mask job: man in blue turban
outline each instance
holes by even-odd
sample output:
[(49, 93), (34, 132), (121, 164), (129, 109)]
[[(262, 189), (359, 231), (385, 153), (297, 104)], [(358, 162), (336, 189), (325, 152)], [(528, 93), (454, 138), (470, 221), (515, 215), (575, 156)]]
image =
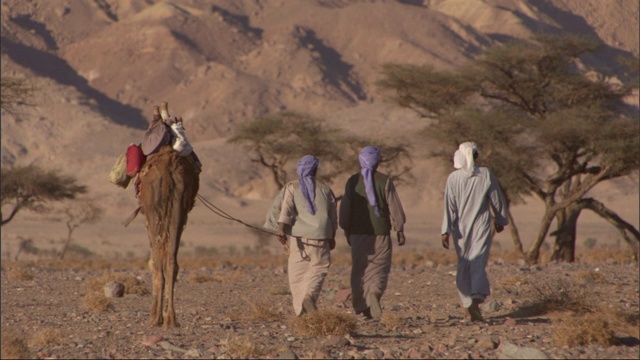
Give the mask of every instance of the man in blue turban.
[(290, 289), (292, 294), (294, 311), (297, 316), (316, 310), (316, 303), (331, 262), (329, 252), (335, 248), (335, 235), (337, 228), (337, 207), (335, 197), (330, 187), (316, 178), (317, 169), (319, 161), (315, 156), (307, 155), (299, 160), (297, 168), (298, 179), (287, 183), (284, 188), (282, 201), (278, 218), (279, 230), (279, 239), (283, 245), (287, 243), (289, 248), (288, 267), (288, 273)]
[(449, 235), (453, 236), (454, 244), (458, 260), (456, 279), (458, 291), (462, 304), (467, 310), (472, 321), (483, 321), (479, 306), (490, 293), (490, 285), (486, 271), (486, 267), (493, 235), (492, 218), (493, 213), (493, 227), (496, 232), (501, 232), (508, 223), (506, 203), (502, 192), (498, 183), (488, 168), (475, 166), (475, 161), (478, 155), (478, 149), (476, 144), (472, 142), (465, 142), (460, 145), (454, 156), (454, 170), (449, 176), (446, 183), (444, 198), (444, 214), (441, 232), (442, 247), (449, 249)]
[(402, 246), (405, 242), (403, 228), (406, 219), (401, 203), (391, 178), (387, 175), (377, 171), (380, 159), (380, 150), (372, 146), (366, 146), (359, 155), (361, 171), (351, 176), (346, 183), (344, 195), (340, 205), (339, 223), (344, 232), (351, 249), (352, 259), (351, 285), (352, 295), (352, 303), (356, 314), (363, 314), (366, 318), (379, 320), (382, 313), (380, 302), (382, 296), (386, 288), (391, 267), (392, 253), (391, 230), (397, 231), (398, 245)]

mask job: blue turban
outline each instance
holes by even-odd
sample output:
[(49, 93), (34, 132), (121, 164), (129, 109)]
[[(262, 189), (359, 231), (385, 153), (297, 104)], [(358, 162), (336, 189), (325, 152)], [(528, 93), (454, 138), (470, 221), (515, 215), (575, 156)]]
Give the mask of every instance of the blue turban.
[(364, 179), (365, 190), (369, 203), (374, 209), (375, 215), (380, 218), (381, 215), (377, 203), (375, 193), (373, 174), (379, 162), (380, 156), (380, 150), (377, 148), (372, 146), (368, 146), (363, 148), (359, 155), (359, 160), (361, 168), (361, 173)]
[(315, 183), (312, 177), (319, 164), (319, 160), (315, 156), (309, 155), (305, 155), (299, 160), (297, 168), (301, 190), (306, 203), (308, 212), (315, 216), (316, 211), (315, 202)]

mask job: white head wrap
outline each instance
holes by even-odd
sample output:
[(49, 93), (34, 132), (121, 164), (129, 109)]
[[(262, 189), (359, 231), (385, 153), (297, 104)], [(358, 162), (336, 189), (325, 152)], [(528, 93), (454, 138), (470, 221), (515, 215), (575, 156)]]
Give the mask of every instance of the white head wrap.
[(454, 168), (457, 164), (461, 167), (458, 167), (466, 172), (471, 177), (474, 173), (475, 166), (473, 154), (478, 151), (477, 145), (473, 142), (466, 142), (461, 144), (460, 144), (459, 148), (454, 155)]

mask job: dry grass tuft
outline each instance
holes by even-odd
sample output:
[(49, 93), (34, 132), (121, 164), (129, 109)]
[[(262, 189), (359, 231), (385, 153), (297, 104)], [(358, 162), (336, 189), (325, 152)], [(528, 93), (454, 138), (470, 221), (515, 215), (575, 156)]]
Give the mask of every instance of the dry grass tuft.
[(560, 324), (555, 327), (555, 332), (553, 338), (554, 344), (559, 347), (567, 346), (570, 347), (593, 345), (610, 346), (619, 344), (619, 340), (615, 335), (611, 325), (615, 319), (610, 318), (608, 314), (599, 313), (593, 313), (578, 315), (572, 315), (561, 320)]
[(189, 275), (188, 280), (189, 282), (194, 283), (200, 284), (203, 283), (211, 282), (215, 281), (213, 277), (208, 275), (205, 275), (193, 273)]
[(89, 279), (86, 286), (90, 292), (103, 292), (103, 288), (106, 283), (113, 281), (121, 283), (125, 286), (125, 294), (149, 295), (150, 291), (144, 283), (132, 275), (121, 274), (109, 272), (100, 276)]
[(226, 349), (226, 357), (237, 358), (241, 359), (258, 358), (263, 358), (269, 352), (263, 347), (265, 346), (256, 345), (254, 341), (246, 337), (227, 337), (226, 339), (221, 341), (221, 345)]
[(531, 284), (534, 295), (534, 300), (530, 307), (539, 309), (539, 314), (544, 314), (552, 312), (573, 312), (579, 314), (592, 313), (594, 309), (594, 305), (590, 303), (584, 287), (564, 279), (553, 279), (546, 281), (538, 281)]
[(582, 271), (575, 274), (575, 276), (577, 279), (582, 281), (586, 283), (600, 283), (600, 284), (605, 282), (604, 276), (600, 273), (592, 270), (585, 270), (587, 271)]
[(32, 335), (28, 342), (29, 346), (39, 348), (50, 346), (54, 346), (63, 345), (63, 337), (61, 329), (51, 328), (44, 328)]
[(410, 265), (414, 264), (416, 265), (420, 265), (424, 263), (425, 259), (424, 255), (414, 252), (403, 252), (401, 253), (399, 252), (393, 255), (392, 264)]
[(386, 312), (382, 314), (380, 321), (380, 322), (386, 326), (386, 327), (394, 329), (404, 324), (406, 317), (399, 314), (389, 313), (390, 312)]
[(245, 274), (240, 270), (236, 270), (234, 271), (229, 271), (222, 273), (217, 274), (213, 276), (214, 281), (216, 281), (222, 283), (241, 283), (246, 281), (246, 274)]
[(273, 295), (289, 295), (291, 294), (290, 290), (288, 286), (275, 286), (270, 290), (270, 294)]
[(300, 336), (309, 337), (315, 337), (333, 335), (341, 336), (354, 333), (357, 325), (356, 320), (353, 316), (330, 310), (320, 310), (298, 317), (294, 317), (291, 324), (294, 332)]
[(8, 276), (10, 281), (30, 281), (34, 279), (34, 275), (33, 274), (30, 270), (22, 268), (12, 268), (9, 272)]
[(84, 298), (84, 305), (87, 310), (96, 313), (104, 312), (113, 308), (111, 301), (106, 297), (102, 291), (98, 292), (92, 291), (86, 294)]
[(251, 320), (261, 322), (269, 322), (276, 321), (280, 320), (282, 316), (271, 308), (271, 307), (262, 303), (249, 303), (250, 310), (247, 315), (248, 319)]
[(601, 248), (589, 250), (577, 251), (576, 254), (576, 260), (582, 263), (595, 265), (610, 262), (622, 265), (636, 263), (634, 250), (629, 247), (626, 247), (621, 249), (608, 247), (606, 248)]
[(1, 353), (0, 355), (2, 359), (27, 359), (32, 357), (29, 355), (27, 346), (23, 338), (15, 331), (9, 327), (3, 324), (2, 329), (2, 336), (0, 337), (1, 343)]

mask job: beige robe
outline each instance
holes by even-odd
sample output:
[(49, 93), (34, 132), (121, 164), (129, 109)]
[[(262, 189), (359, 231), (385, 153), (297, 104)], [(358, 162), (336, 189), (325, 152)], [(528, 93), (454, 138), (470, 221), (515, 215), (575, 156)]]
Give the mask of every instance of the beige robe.
[(292, 295), (293, 308), (296, 315), (301, 315), (303, 311), (303, 302), (306, 295), (309, 295), (315, 304), (320, 294), (324, 280), (327, 276), (331, 261), (330, 257), (329, 242), (324, 240), (313, 240), (288, 236), (289, 249), (288, 268), (289, 284)]
[(337, 211), (335, 197), (329, 186), (316, 179), (315, 196), (316, 213), (313, 215), (308, 212), (300, 189), (299, 180), (288, 183), (285, 187), (278, 222), (287, 224), (287, 234), (289, 250), (288, 265), (288, 275), (295, 315), (301, 315), (303, 311), (303, 303), (305, 296), (309, 295), (315, 305), (319, 296), (331, 262), (330, 257), (329, 240), (334, 239), (337, 228)]

